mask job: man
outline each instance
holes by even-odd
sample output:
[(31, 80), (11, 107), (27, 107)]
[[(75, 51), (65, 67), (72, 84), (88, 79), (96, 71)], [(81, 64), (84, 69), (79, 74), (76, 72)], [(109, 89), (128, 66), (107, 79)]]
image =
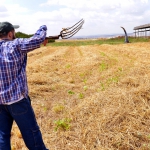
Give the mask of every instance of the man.
[(47, 28), (45, 25), (41, 26), (34, 35), (30, 38), (15, 38), (15, 26), (8, 22), (2, 22), (0, 25), (0, 150), (11, 150), (10, 140), (13, 121), (15, 121), (19, 128), (21, 132), (23, 138), (26, 145), (29, 150), (47, 150), (43, 142), (41, 132), (38, 125), (36, 121), (35, 115), (31, 105), (29, 96), (28, 95), (28, 90), (26, 73), (27, 57), (27, 53), (35, 49), (40, 47), (41, 43), (45, 40)]

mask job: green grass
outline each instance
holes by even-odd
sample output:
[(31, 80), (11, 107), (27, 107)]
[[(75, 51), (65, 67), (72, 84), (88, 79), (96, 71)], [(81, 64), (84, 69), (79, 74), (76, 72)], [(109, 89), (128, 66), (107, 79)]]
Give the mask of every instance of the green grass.
[[(78, 46), (89, 45), (93, 45), (97, 44), (95, 45), (108, 44), (114, 45), (119, 44), (123, 44), (125, 40), (125, 38), (123, 37), (115, 37), (117, 38), (103, 39), (87, 40), (73, 40), (67, 41), (69, 40), (65, 41), (65, 40), (58, 42), (48, 43), (47, 46)], [(145, 42), (150, 42), (150, 38), (140, 38), (142, 37), (138, 38), (130, 37), (128, 38), (130, 43)]]
[(55, 129), (56, 132), (58, 129), (68, 130), (70, 128), (70, 124), (71, 120), (70, 118), (63, 118), (65, 119), (60, 119), (54, 122), (56, 126)]

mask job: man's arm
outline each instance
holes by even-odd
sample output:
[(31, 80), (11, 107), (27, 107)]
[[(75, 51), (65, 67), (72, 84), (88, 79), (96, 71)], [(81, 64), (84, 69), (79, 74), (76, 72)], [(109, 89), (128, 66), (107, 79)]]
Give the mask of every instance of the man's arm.
[(17, 46), (18, 44), (19, 48), (21, 51), (26, 53), (40, 47), (40, 46), (43, 42), (45, 40), (46, 36), (47, 27), (44, 25), (42, 26), (41, 26), (33, 36), (29, 38), (18, 38), (13, 41), (16, 43)]

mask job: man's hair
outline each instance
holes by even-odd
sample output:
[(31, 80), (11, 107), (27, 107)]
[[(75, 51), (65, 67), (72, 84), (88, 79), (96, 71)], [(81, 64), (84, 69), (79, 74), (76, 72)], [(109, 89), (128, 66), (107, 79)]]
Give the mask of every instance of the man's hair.
[(4, 38), (8, 35), (0, 35), (0, 39)]

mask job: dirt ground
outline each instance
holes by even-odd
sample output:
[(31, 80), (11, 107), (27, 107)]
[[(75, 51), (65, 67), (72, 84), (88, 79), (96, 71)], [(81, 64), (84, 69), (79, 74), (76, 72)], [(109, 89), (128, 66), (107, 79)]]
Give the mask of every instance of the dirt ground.
[[(46, 145), (51, 150), (150, 150), (150, 43), (128, 43), (130, 44), (109, 45), (105, 44), (101, 45), (82, 46), (50, 47), (52, 46), (42, 47), (29, 53), (28, 54), (28, 60), (27, 71), (29, 87), (29, 93), (32, 100), (32, 105)], [(12, 133), (12, 150), (27, 150), (24, 143), (21, 135), (15, 123), (14, 122)]]

